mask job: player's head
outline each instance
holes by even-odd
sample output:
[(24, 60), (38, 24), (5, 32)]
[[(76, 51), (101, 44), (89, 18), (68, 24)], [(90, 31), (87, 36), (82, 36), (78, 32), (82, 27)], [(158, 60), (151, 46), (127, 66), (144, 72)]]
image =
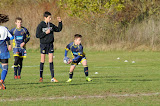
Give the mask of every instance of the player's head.
[(22, 24), (22, 18), (18, 17), (15, 19), (15, 23), (17, 27), (17, 28), (21, 28)]
[(45, 22), (50, 22), (51, 20), (51, 13), (47, 11), (45, 12), (44, 13), (44, 18)]
[(74, 37), (74, 42), (76, 45), (80, 45), (81, 43), (81, 41), (82, 35), (78, 34), (75, 34)]
[(0, 14), (0, 24), (3, 23), (7, 22), (8, 20), (9, 22), (9, 18), (8, 15), (2, 14)]

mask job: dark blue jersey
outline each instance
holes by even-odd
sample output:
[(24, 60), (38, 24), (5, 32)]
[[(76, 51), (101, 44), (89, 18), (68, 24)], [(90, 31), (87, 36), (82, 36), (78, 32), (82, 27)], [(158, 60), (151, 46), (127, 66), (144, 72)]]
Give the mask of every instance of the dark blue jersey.
[(85, 57), (85, 53), (83, 51), (83, 47), (80, 43), (80, 45), (75, 45), (74, 42), (72, 42), (68, 44), (65, 49), (65, 56), (67, 56), (67, 53), (70, 49), (71, 51), (71, 53), (74, 58), (73, 61), (76, 61), (84, 57)]
[(11, 34), (14, 36), (13, 45), (14, 48), (20, 47), (20, 44), (23, 42), (25, 42), (25, 40), (30, 38), (30, 35), (28, 31), (25, 27), (20, 28), (18, 29), (19, 28), (14, 28), (10, 30)]

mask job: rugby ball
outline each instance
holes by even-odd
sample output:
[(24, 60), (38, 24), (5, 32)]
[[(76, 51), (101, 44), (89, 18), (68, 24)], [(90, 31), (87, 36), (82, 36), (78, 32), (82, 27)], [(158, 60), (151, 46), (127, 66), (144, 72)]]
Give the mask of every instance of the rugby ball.
[(69, 59), (68, 57), (64, 57), (63, 61), (66, 65), (68, 63)]

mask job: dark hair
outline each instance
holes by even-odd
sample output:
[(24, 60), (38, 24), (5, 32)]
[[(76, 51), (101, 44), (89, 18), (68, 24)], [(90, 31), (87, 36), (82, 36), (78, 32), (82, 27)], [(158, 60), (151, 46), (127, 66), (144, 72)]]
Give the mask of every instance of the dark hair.
[(22, 21), (22, 18), (18, 17), (16, 17), (15, 22), (18, 20)]
[(47, 11), (45, 12), (44, 13), (44, 17), (52, 16), (51, 15), (51, 13)]
[(78, 34), (75, 34), (74, 37), (74, 39), (78, 38), (82, 38), (82, 35)]
[(9, 21), (9, 19), (8, 15), (2, 14), (0, 14), (0, 23), (4, 23), (8, 21)]

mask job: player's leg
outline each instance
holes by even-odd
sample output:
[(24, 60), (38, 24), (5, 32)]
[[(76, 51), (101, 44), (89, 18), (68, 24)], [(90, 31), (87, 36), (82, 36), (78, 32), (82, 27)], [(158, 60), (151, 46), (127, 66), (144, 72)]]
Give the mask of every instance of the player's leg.
[(51, 74), (51, 78), (54, 78), (54, 70), (53, 57), (53, 53), (49, 53), (48, 55), (49, 61), (49, 65)]
[(43, 72), (45, 60), (45, 54), (41, 54), (40, 69), (40, 80), (38, 81), (43, 82)]
[(19, 63), (18, 70), (18, 79), (21, 79), (21, 73), (23, 62), (23, 58), (19, 58), (19, 62), (18, 65)]
[(18, 79), (21, 79), (21, 74), (23, 62), (23, 58), (26, 58), (27, 54), (25, 49), (23, 48), (24, 49), (20, 48), (19, 51), (19, 56), (18, 69)]
[(18, 56), (14, 56), (14, 79), (17, 79), (17, 72), (18, 68), (19, 58)]
[(58, 80), (56, 80), (55, 76), (54, 78), (54, 70), (53, 57), (54, 49), (54, 45), (53, 44), (49, 44), (48, 47), (47, 51), (48, 49), (47, 53), (48, 51), (49, 63), (51, 75), (51, 82), (58, 82)]
[(55, 79), (54, 74), (54, 70), (53, 57), (53, 53), (50, 53), (48, 54), (49, 58), (49, 63), (51, 75), (51, 82), (57, 82), (59, 81)]
[(6, 77), (8, 70), (8, 59), (1, 59), (2, 65), (2, 70), (0, 84), (1, 84), (0, 89), (6, 89), (6, 87), (4, 83), (4, 81)]
[(76, 66), (74, 63), (72, 63), (70, 68), (69, 75), (69, 79), (65, 82), (71, 82), (73, 77), (73, 72)]
[(2, 66), (0, 62), (0, 67), (2, 70)]
[(13, 52), (14, 60), (14, 79), (17, 79), (17, 72), (18, 68), (19, 56), (19, 48), (13, 48)]
[(41, 51), (40, 49), (41, 54), (40, 67), (40, 80), (38, 81), (43, 82), (43, 72), (45, 60), (46, 49), (46, 45), (44, 44), (40, 44), (40, 47)]
[(89, 73), (88, 75), (88, 67), (86, 58), (83, 58), (81, 62), (84, 67), (84, 72), (86, 77), (86, 81), (92, 81), (92, 79), (88, 77)]

